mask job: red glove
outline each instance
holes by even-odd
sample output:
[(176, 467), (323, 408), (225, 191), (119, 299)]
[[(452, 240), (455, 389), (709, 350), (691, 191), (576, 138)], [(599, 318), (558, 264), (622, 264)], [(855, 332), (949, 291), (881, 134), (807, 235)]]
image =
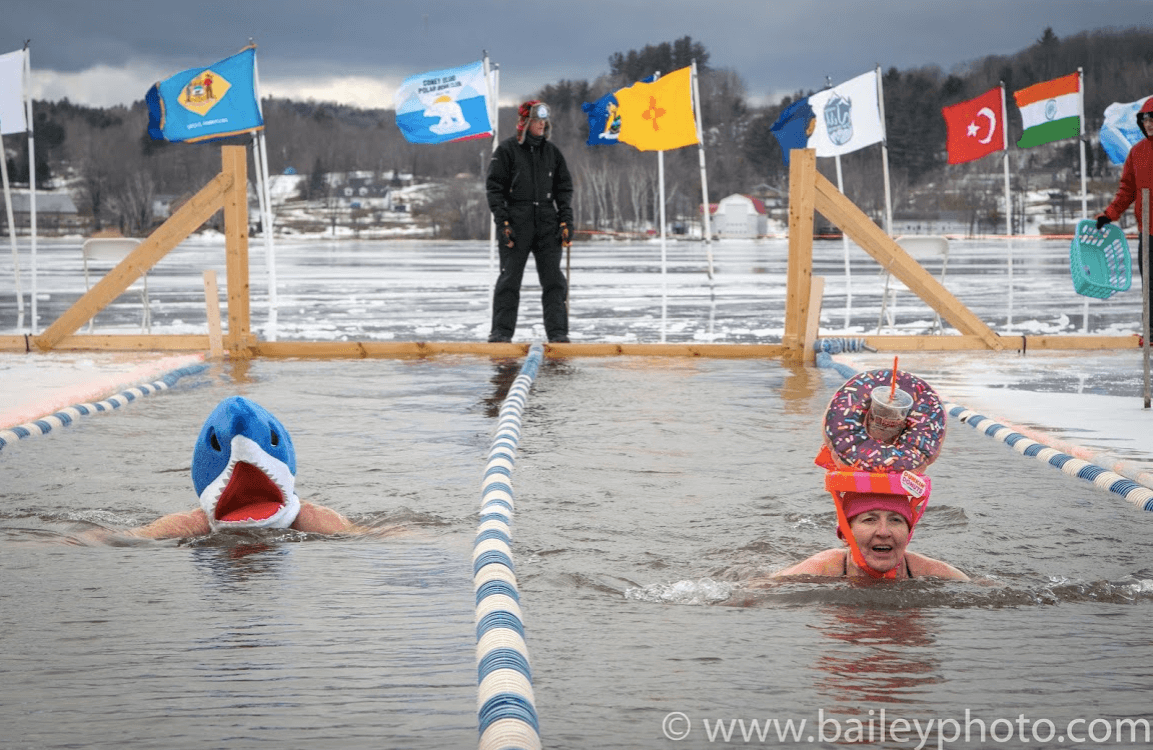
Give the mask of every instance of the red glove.
[(560, 225), (561, 237), (562, 245), (567, 247), (571, 245), (570, 234), (569, 229), (566, 222), (562, 222)]
[(508, 221), (505, 221), (501, 230), (503, 236), (506, 243), (506, 247), (511, 248), (514, 246), (514, 233)]

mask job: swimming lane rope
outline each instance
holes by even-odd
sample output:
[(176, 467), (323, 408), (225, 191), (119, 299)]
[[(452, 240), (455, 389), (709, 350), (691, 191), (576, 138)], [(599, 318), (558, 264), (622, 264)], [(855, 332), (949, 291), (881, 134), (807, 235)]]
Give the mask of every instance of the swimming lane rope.
[[(988, 436), (1002, 441), (1023, 455), (1035, 458), (1059, 469), (1064, 473), (1093, 483), (1100, 488), (1119, 495), (1129, 502), (1146, 511), (1153, 511), (1153, 490), (1129, 478), (1031, 439), (1007, 426), (957, 404), (945, 403), (944, 408), (951, 415)], [(817, 366), (836, 369), (844, 378), (850, 378), (858, 373), (853, 367), (834, 361), (829, 353), (821, 352), (816, 355)]]
[(169, 389), (181, 378), (189, 375), (196, 374), (208, 369), (208, 365), (198, 364), (175, 369), (154, 382), (129, 388), (106, 399), (95, 403), (82, 403), (67, 407), (50, 415), (0, 431), (0, 450), (17, 440), (37, 435), (46, 434), (55, 428), (71, 425), (73, 421), (82, 416), (115, 410), (141, 397)]
[(482, 495), (478, 529), (473, 553), (477, 648), (479, 750), (539, 750), (541, 744), (527, 648), (511, 549), (511, 518), (514, 506), (511, 476), (520, 436), (521, 417), (529, 391), (543, 358), (543, 345), (533, 344), (500, 409), (497, 428), (482, 481)]

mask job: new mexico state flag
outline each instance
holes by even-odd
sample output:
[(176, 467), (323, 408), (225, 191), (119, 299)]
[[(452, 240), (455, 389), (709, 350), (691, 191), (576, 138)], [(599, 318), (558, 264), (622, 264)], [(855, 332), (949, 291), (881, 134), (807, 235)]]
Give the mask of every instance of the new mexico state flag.
[(1024, 131), (1016, 146), (1026, 148), (1062, 139), (1079, 137), (1081, 127), (1081, 97), (1079, 73), (1074, 73), (1063, 77), (1038, 83), (1013, 93), (1021, 114)]
[(662, 77), (653, 83), (638, 83), (615, 92), (618, 103), (617, 113), (621, 122), (618, 140), (632, 145), (642, 151), (658, 150), (663, 151), (699, 143), (692, 106), (691, 83), (691, 67), (685, 67)]

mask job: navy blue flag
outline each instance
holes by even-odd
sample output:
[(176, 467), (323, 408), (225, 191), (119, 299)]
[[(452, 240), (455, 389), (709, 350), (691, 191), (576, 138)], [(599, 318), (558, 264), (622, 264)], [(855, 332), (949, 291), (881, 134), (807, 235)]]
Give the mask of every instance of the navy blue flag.
[(771, 131), (778, 141), (782, 150), (784, 165), (789, 165), (790, 149), (806, 148), (810, 137), (815, 129), (815, 114), (806, 97), (795, 102), (783, 111), (777, 120), (771, 127)]

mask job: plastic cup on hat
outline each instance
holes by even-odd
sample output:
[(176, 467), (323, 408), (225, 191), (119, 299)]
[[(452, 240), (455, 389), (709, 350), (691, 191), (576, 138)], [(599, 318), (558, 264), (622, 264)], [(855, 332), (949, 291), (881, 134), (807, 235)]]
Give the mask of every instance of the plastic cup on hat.
[(892, 443), (905, 428), (907, 417), (913, 406), (913, 397), (908, 392), (886, 386), (880, 386), (873, 389), (866, 419), (866, 430), (870, 437), (880, 442)]

